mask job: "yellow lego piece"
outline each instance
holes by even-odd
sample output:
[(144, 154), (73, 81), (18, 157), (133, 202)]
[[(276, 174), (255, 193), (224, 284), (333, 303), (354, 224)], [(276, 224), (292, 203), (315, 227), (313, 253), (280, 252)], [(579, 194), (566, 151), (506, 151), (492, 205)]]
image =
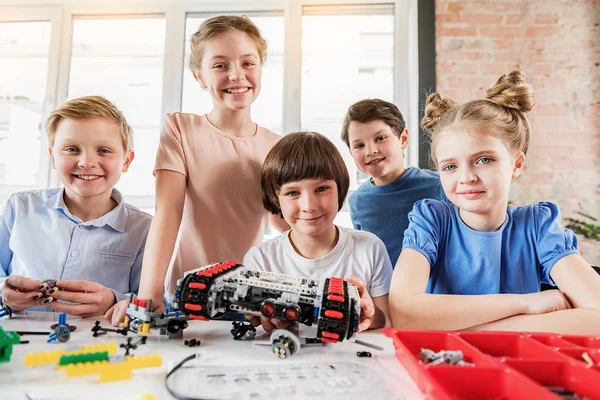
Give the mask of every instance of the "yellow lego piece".
[(127, 315), (125, 315), (124, 320), (123, 322), (119, 324), (119, 327), (124, 328), (128, 327), (130, 322), (130, 317)]
[(57, 363), (62, 355), (73, 355), (86, 353), (107, 351), (110, 354), (116, 354), (117, 350), (117, 344), (114, 342), (108, 343), (82, 346), (81, 350), (67, 351), (63, 349), (54, 350), (54, 351), (33, 352), (25, 354), (24, 364), (26, 367), (43, 365), (47, 364)]
[(150, 325), (149, 323), (145, 323), (138, 326), (138, 330), (137, 335), (140, 336), (149, 336), (151, 335), (150, 330)]
[(141, 400), (159, 400), (158, 397), (157, 397), (153, 395), (148, 393), (144, 393), (140, 399)]
[(143, 356), (133, 356), (127, 357), (125, 361), (118, 363), (114, 363), (106, 361), (99, 361), (75, 364), (70, 364), (63, 367), (67, 372), (67, 377), (83, 376), (85, 375), (100, 374), (99, 382), (106, 382), (118, 380), (129, 379), (133, 376), (131, 370), (135, 369), (148, 368), (162, 365), (162, 356), (159, 354), (152, 354)]

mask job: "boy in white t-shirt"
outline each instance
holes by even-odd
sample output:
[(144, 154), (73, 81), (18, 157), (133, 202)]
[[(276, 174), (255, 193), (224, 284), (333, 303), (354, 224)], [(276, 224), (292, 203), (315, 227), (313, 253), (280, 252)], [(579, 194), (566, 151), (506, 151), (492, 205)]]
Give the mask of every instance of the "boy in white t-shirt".
[[(392, 272), (392, 266), (383, 242), (373, 234), (336, 226), (333, 221), (344, 202), (349, 187), (349, 175), (341, 155), (333, 143), (321, 134), (310, 132), (299, 132), (286, 135), (268, 153), (262, 168), (261, 183), (263, 194), (263, 204), (268, 211), (283, 218), (290, 226), (290, 230), (275, 238), (252, 247), (246, 254), (243, 261), (244, 266), (260, 270), (309, 277), (313, 279), (324, 279), (330, 277), (344, 277), (349, 282), (357, 286), (361, 295), (361, 320), (358, 331), (385, 327), (388, 313), (388, 295)], [(264, 318), (248, 317), (255, 325), (262, 324), (266, 331), (281, 327), (285, 322)]]

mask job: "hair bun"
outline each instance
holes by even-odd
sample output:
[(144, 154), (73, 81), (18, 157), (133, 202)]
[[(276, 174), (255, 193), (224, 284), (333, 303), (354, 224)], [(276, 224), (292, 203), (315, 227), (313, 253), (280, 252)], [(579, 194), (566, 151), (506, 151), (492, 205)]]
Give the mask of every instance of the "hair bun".
[(506, 108), (517, 110), (523, 112), (528, 112), (532, 110), (535, 104), (535, 100), (533, 88), (526, 82), (524, 72), (516, 70), (500, 77), (486, 92), (486, 99), (493, 103)]
[(424, 129), (431, 132), (441, 119), (445, 112), (458, 104), (453, 100), (448, 98), (444, 98), (438, 93), (431, 93), (428, 97), (425, 103), (425, 109), (424, 116), (421, 121), (421, 124)]

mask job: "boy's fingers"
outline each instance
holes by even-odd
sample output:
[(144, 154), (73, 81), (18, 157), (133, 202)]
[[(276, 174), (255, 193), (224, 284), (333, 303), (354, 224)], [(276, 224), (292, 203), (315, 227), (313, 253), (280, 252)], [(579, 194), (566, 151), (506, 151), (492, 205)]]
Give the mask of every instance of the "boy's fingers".
[(61, 280), (57, 282), (56, 286), (63, 290), (73, 292), (87, 292), (98, 291), (100, 284), (94, 282), (82, 280)]
[(271, 322), (270, 318), (268, 318), (264, 316), (261, 315), (260, 318), (261, 324), (266, 332), (270, 332), (276, 328), (276, 326)]
[(260, 318), (252, 315), (250, 314), (245, 314), (245, 318), (251, 323), (253, 327), (256, 327), (260, 325), (261, 323)]
[(67, 301), (75, 303), (87, 304), (88, 303), (93, 303), (94, 301), (95, 294), (78, 292), (60, 291), (53, 294), (53, 296), (55, 299)]
[(15, 275), (10, 275), (5, 281), (5, 285), (7, 285), (20, 290), (31, 291), (37, 291), (41, 281), (31, 279), (26, 277)]
[(359, 323), (358, 328), (358, 332), (361, 332), (366, 330), (370, 327), (371, 321), (370, 319), (366, 319)]
[[(36, 306), (42, 304), (42, 299), (33, 299), (38, 293), (38, 291), (22, 292), (17, 291), (9, 287), (5, 287), (3, 291), (3, 302), (8, 303), (17, 304), (28, 307)], [(9, 304), (9, 306), (13, 307)]]

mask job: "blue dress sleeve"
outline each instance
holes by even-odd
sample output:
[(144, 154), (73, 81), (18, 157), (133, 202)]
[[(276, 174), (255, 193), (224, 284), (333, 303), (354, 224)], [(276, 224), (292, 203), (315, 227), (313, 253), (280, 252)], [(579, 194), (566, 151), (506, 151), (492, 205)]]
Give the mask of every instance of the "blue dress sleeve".
[(539, 265), (541, 266), (540, 277), (543, 282), (553, 283), (550, 277), (550, 271), (557, 261), (566, 256), (573, 254), (578, 254), (578, 241), (574, 232), (561, 226), (561, 217), (559, 208), (555, 204), (548, 202), (539, 202), (534, 209), (534, 213), (536, 234), (536, 248)]
[(0, 216), (0, 278), (5, 278), (11, 273), (10, 266), (13, 255), (12, 251), (9, 245), (10, 243), (11, 233), (15, 218), (14, 195), (11, 195), (7, 200), (3, 207), (2, 213)]
[(439, 201), (430, 199), (424, 199), (415, 203), (412, 211), (408, 214), (409, 225), (404, 234), (403, 245), (403, 249), (412, 249), (424, 255), (428, 260), (431, 268), (437, 262), (439, 251), (438, 253), (441, 235), (441, 221), (448, 218), (444, 216), (444, 207)]

